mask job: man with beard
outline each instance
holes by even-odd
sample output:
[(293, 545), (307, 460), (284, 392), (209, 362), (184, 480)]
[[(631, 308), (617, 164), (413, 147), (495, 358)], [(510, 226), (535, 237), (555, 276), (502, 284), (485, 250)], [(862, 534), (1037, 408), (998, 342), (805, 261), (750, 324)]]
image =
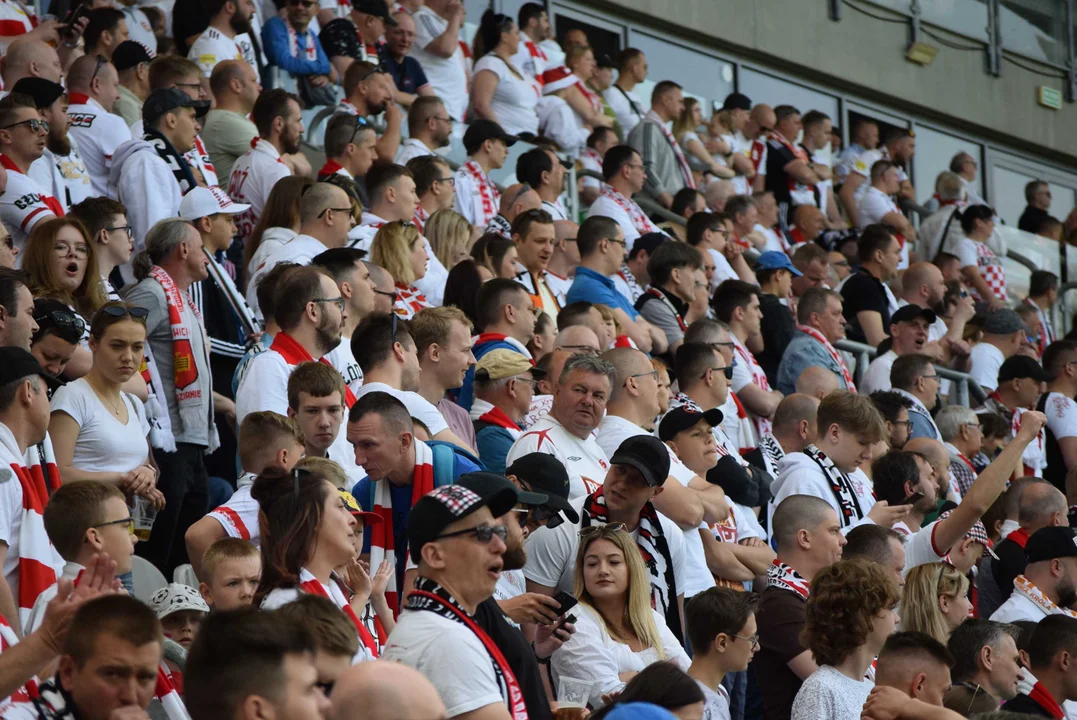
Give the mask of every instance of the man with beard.
[[(192, 61), (197, 63), (206, 79), (210, 78), (213, 70), (217, 63), (227, 60), (246, 60), (251, 66), (259, 82), (257, 64), (253, 57), (245, 58), (241, 47), (235, 39), (237, 35), (249, 33), (255, 9), (253, 0), (210, 0), (204, 6), (210, 18), (209, 25), (192, 45), (186, 57)], [(205, 80), (203, 84), (209, 86)]]
[[(298, 98), (284, 90), (278, 88), (262, 92), (253, 105), (251, 116), (259, 134), (252, 142), (251, 148), (234, 163), (229, 179), (228, 194), (237, 202), (251, 205), (250, 210), (237, 218), (237, 240), (242, 242), (250, 235), (263, 211), (270, 192), (278, 180), (293, 173), (280, 156), (299, 152), (304, 129)], [(346, 201), (336, 207), (351, 207)]]
[(193, 148), (200, 127), (198, 120), (210, 109), (207, 101), (194, 100), (181, 90), (171, 88), (152, 91), (143, 108), (145, 137), (126, 141), (116, 148), (109, 177), (109, 195), (123, 203), (127, 209), (127, 218), (133, 230), (137, 249), (142, 248), (141, 240), (157, 221), (177, 215), (183, 196), (200, 184), (184, 156)]
[[(524, 583), (522, 570), (527, 562), (525, 543), (530, 531), (521, 525), (521, 518), (529, 518), (550, 499), (547, 494), (519, 489), (505, 478), (492, 473), (481, 472), (463, 475), (456, 484), (484, 496), (507, 488), (517, 494), (517, 505), (495, 521), (507, 528), (501, 575), (492, 597), (477, 605), (474, 620), (491, 638), (500, 650), (520, 685), (529, 716), (532, 720), (551, 719), (550, 704), (545, 693), (540, 665), (548, 662), (550, 655), (570, 638), (575, 629), (570, 622), (559, 627), (558, 602), (549, 596), (533, 593), (523, 593), (510, 600), (501, 599), (500, 589), (509, 575), (517, 576), (520, 586)], [(522, 625), (536, 633), (534, 649), (518, 627)]]
[(411, 159), (421, 156), (434, 155), (438, 149), (449, 145), (453, 127), (453, 122), (442, 100), (435, 97), (418, 97), (410, 106), (408, 114), (408, 125), (409, 137), (402, 141), (395, 158), (396, 164), (407, 165)]
[(203, 126), (206, 148), (219, 178), (229, 178), (235, 161), (250, 149), (250, 139), (258, 135), (257, 127), (249, 118), (261, 90), (255, 70), (243, 60), (226, 60), (217, 63), (210, 77), (209, 83), (215, 104), (206, 117)]
[[(967, 358), (970, 351), (969, 344), (962, 339), (965, 326), (975, 313), (975, 304), (970, 296), (961, 299), (948, 323), (940, 316), (928, 329), (928, 340), (924, 348), (924, 353), (938, 358), (939, 362), (949, 364), (956, 359)], [(901, 293), (897, 300), (898, 306), (912, 304), (933, 310), (938, 314), (942, 308), (946, 287), (941, 270), (930, 262), (919, 262), (910, 266), (902, 276)]]
[(378, 65), (362, 61), (355, 61), (348, 68), (344, 76), (343, 86), (345, 97), (337, 106), (337, 112), (345, 112), (368, 120), (385, 112), (385, 129), (376, 145), (378, 157), (387, 159), (395, 157), (401, 143), (401, 126), (403, 114), (399, 107), (393, 101), (395, 90), (391, 76)]
[(325, 268), (334, 278), (345, 300), (347, 318), (344, 325), (341, 343), (326, 357), (343, 377), (345, 384), (356, 394), (363, 383), (363, 374), (351, 351), (351, 336), (361, 320), (373, 312), (377, 296), (375, 290), (375, 280), (367, 265), (360, 260), (364, 254), (357, 250), (346, 248), (335, 248), (321, 253), (312, 260), (313, 265)]
[(1029, 561), (1023, 573), (1015, 578), (1013, 593), (991, 616), (991, 621), (1011, 623), (1024, 620), (1038, 622), (1047, 615), (1068, 614), (1077, 603), (1077, 530), (1069, 527), (1046, 527), (1036, 531), (1028, 540), (1024, 550)]
[(890, 347), (871, 362), (860, 384), (860, 390), (868, 394), (881, 390), (888, 390), (892, 387), (890, 376), (895, 360), (899, 357), (912, 354), (928, 354), (925, 349), (927, 344), (929, 330), (938, 318), (932, 310), (918, 305), (908, 304), (899, 309), (892, 315), (889, 329), (890, 339)]
[(420, 96), (434, 96), (434, 89), (429, 83), (419, 62), (409, 55), (415, 39), (416, 27), (415, 22), (407, 11), (401, 10), (395, 13), (395, 26), (389, 25), (385, 31), (386, 43), (378, 50), (381, 63), (395, 83), (396, 88), (395, 101), (405, 107), (410, 107)]
[(67, 103), (62, 85), (42, 78), (22, 78), (12, 89), (13, 93), (23, 94), (32, 97), (42, 119), (48, 123), (49, 130), (43, 155), (30, 166), (28, 176), (50, 195), (58, 199), (66, 211), (73, 205), (84, 200), (92, 195), (92, 187), (88, 171), (68, 133)]
[(6, 172), (6, 188), (0, 195), (0, 218), (9, 229), (14, 247), (19, 253), (23, 250), (28, 235), (35, 225), (42, 220), (64, 215), (63, 205), (29, 176), (29, 169), (44, 153), (49, 126), (41, 118), (33, 98), (24, 95), (12, 94), (0, 100), (0, 161)]

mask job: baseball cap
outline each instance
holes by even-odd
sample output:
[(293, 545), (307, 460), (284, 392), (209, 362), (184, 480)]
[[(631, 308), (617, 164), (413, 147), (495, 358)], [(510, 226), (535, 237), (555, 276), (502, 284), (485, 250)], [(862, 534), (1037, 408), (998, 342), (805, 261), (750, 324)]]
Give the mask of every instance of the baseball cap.
[(187, 585), (176, 583), (171, 583), (157, 591), (151, 596), (150, 605), (159, 620), (177, 612), (191, 610), (200, 612), (209, 613), (210, 609), (208, 605), (197, 590)]
[(500, 517), (517, 504), (518, 493), (514, 487), (502, 487), (487, 493), (480, 492), (460, 484), (470, 473), (458, 477), (456, 484), (439, 487), (419, 499), (412, 508), (408, 524), (409, 553), (413, 562), (419, 563), (423, 546), (436, 540), (444, 531), (447, 526), (485, 507), (489, 507), (493, 517)]
[(611, 465), (626, 465), (634, 468), (641, 473), (646, 483), (653, 488), (663, 485), (669, 474), (670, 464), (670, 453), (662, 441), (652, 435), (637, 435), (629, 438), (622, 442), (610, 459)]
[(17, 81), (11, 89), (11, 93), (27, 95), (32, 98), (37, 108), (48, 108), (65, 92), (62, 85), (40, 77), (26, 77)]
[(210, 105), (209, 101), (193, 99), (183, 91), (175, 88), (161, 88), (151, 92), (143, 106), (143, 120), (146, 125), (150, 125), (162, 116), (179, 108), (187, 107), (194, 108), (196, 112), (196, 117), (202, 117), (208, 112)]
[(55, 389), (62, 384), (43, 369), (34, 356), (28, 351), (20, 347), (6, 346), (0, 348), (0, 386), (17, 381), (28, 376), (37, 375), (43, 378), (49, 387)]
[(532, 365), (530, 360), (514, 350), (502, 349), (495, 349), (484, 355), (475, 365), (475, 376), (480, 379), (497, 380), (515, 376), (530, 371), (536, 380), (545, 377), (546, 371)]
[(988, 334), (1008, 335), (1021, 330), (1027, 331), (1027, 327), (1021, 317), (1014, 311), (1010, 309), (998, 309), (987, 313), (984, 318), (983, 331)]
[(485, 141), (492, 139), (499, 139), (505, 142), (510, 147), (516, 143), (518, 138), (505, 132), (499, 124), (486, 118), (473, 121), (464, 135), (463, 141), (466, 153), (470, 155), (477, 151)]
[(675, 720), (676, 716), (668, 710), (654, 704), (641, 702), (632, 702), (630, 703), (618, 704), (605, 716), (606, 720)]
[(113, 51), (112, 58), (112, 63), (119, 72), (135, 67), (141, 63), (148, 63), (153, 60), (147, 49), (139, 42), (129, 40), (123, 42)]
[(891, 325), (903, 322), (911, 322), (922, 317), (930, 325), (936, 321), (936, 315), (932, 310), (913, 304), (908, 304), (900, 308), (891, 315), (890, 321)]
[(481, 496), (489, 496), (506, 489), (516, 494), (516, 503), (532, 506), (543, 506), (550, 497), (544, 493), (521, 490), (505, 477), (492, 472), (478, 471), (463, 475), (457, 480), (457, 484), (475, 492)]
[(1045, 382), (1051, 379), (1050, 374), (1034, 359), (1025, 355), (1015, 355), (1004, 361), (999, 370), (998, 377), (999, 382), (1005, 382), (1015, 379), (1031, 378), (1040, 382)]
[(197, 187), (192, 189), (182, 198), (179, 210), (179, 217), (188, 220), (193, 220), (218, 214), (226, 214), (233, 215), (241, 213), (249, 209), (250, 205), (236, 203), (222, 190), (217, 186), (211, 187)]
[(399, 23), (390, 15), (388, 4), (383, 0), (353, 0), (352, 5), (353, 10), (360, 13), (372, 15), (381, 19), (387, 25), (394, 28)]
[(794, 277), (798, 277), (803, 274), (793, 266), (789, 257), (786, 253), (777, 251), (768, 251), (761, 254), (758, 259), (758, 268), (766, 270), (785, 269), (790, 271)]
[(744, 94), (737, 92), (733, 92), (726, 96), (721, 110), (732, 110), (736, 109), (745, 110), (751, 110), (752, 106), (751, 100)]
[(505, 471), (506, 476), (514, 476), (528, 483), (533, 489), (546, 494), (548, 499), (541, 505), (561, 511), (572, 524), (579, 523), (579, 515), (569, 502), (570, 480), (564, 465), (554, 456), (539, 452), (533, 452), (516, 459)]
[(1059, 527), (1050, 526), (1042, 528), (1031, 535), (1027, 542), (1025, 550), (1029, 564), (1065, 557), (1077, 557), (1077, 530), (1067, 526)]
[(377, 524), (382, 522), (382, 517), (376, 513), (363, 511), (361, 507), (353, 495), (346, 490), (338, 489), (339, 493), (350, 513), (363, 521), (365, 525)]
[(700, 420), (704, 420), (713, 427), (717, 427), (721, 425), (724, 416), (721, 410), (715, 408), (702, 412), (694, 405), (681, 405), (670, 410), (662, 419), (660, 423), (658, 436), (661, 441), (665, 442), (671, 440), (679, 433), (695, 426)]
[[(970, 539), (982, 545), (985, 552), (989, 554), (993, 557), (997, 557), (993, 550), (993, 544), (988, 535), (985, 527), (981, 521), (977, 520), (971, 529), (965, 533), (964, 538)], [(952, 510), (947, 510), (939, 515), (938, 519), (942, 520), (948, 517), (952, 514)]]

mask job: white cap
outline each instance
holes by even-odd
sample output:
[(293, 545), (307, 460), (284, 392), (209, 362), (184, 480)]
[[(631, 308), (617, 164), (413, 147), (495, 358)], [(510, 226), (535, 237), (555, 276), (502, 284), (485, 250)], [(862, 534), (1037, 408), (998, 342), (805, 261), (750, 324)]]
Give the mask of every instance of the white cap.
[(179, 216), (189, 221), (222, 213), (227, 214), (239, 214), (249, 209), (250, 205), (236, 203), (222, 190), (217, 186), (211, 187), (197, 187), (188, 192), (182, 199), (179, 210)]
[(193, 610), (207, 613), (211, 611), (208, 605), (197, 590), (189, 586), (177, 583), (172, 583), (152, 594), (150, 605), (160, 620), (176, 612), (187, 610)]

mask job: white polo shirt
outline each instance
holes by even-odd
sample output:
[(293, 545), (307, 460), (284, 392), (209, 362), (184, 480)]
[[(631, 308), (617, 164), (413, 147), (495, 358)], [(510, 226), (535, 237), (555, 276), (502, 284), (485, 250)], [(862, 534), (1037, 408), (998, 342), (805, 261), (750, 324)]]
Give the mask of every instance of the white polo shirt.
[(534, 452), (541, 452), (556, 457), (565, 467), (570, 479), (569, 498), (578, 498), (592, 493), (603, 485), (609, 466), (609, 458), (599, 445), (592, 433), (583, 441), (571, 433), (553, 415), (547, 415), (537, 420), (512, 446), (506, 455), (506, 466), (524, 455)]
[(107, 111), (94, 99), (79, 93), (69, 93), (68, 117), (71, 124), (68, 134), (74, 137), (78, 144), (82, 158), (89, 172), (94, 196), (109, 197), (108, 185), (113, 153), (122, 143), (132, 139), (131, 131), (121, 117)]

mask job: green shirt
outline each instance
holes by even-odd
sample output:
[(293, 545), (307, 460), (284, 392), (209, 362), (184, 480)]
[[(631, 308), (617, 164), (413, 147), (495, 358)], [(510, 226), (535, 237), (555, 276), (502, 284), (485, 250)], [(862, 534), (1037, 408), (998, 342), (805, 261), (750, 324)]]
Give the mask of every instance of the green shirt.
[(236, 160), (251, 149), (251, 140), (258, 136), (257, 127), (246, 117), (231, 110), (213, 109), (206, 115), (201, 135), (217, 172), (221, 186), (227, 189), (229, 176)]
[(134, 124), (142, 119), (142, 111), (143, 101), (125, 86), (119, 85), (119, 96), (114, 105), (112, 112), (120, 116), (130, 126)]

